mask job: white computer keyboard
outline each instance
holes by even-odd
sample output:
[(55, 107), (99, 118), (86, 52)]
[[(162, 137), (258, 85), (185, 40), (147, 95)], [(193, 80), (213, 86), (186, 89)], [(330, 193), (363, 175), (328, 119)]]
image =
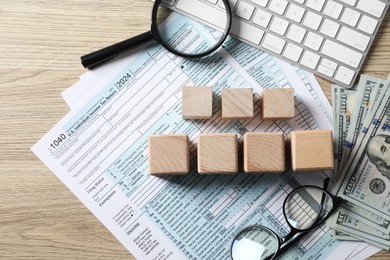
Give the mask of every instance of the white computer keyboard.
[[(390, 4), (390, 0), (245, 0), (229, 0), (233, 14), (231, 35), (263, 51), (278, 57), (314, 73), (339, 85), (350, 88), (356, 79), (366, 56)], [(220, 0), (165, 0), (171, 8), (190, 16), (195, 14), (195, 18), (200, 19), (202, 10), (194, 10), (194, 7), (206, 4), (215, 6), (215, 12), (223, 12), (223, 5)], [(214, 20), (210, 16), (205, 23), (212, 25)]]

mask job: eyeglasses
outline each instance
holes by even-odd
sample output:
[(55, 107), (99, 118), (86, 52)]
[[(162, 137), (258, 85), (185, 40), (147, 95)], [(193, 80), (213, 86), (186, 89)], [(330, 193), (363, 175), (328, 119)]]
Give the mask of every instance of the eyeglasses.
[[(81, 57), (81, 62), (84, 67), (90, 69), (94, 68), (115, 57), (124, 52), (146, 43), (154, 39), (157, 42), (170, 52), (176, 55), (187, 58), (200, 58), (208, 55), (220, 48), (227, 37), (231, 27), (232, 18), (230, 5), (228, 0), (222, 0), (217, 7), (190, 0), (182, 0), (178, 9), (176, 20), (172, 21), (170, 15), (174, 12), (169, 9), (171, 4), (169, 0), (155, 0), (152, 11), (152, 15), (151, 30), (142, 34), (88, 54)], [(214, 28), (206, 27), (203, 22), (199, 22), (190, 17), (200, 16), (207, 24), (215, 24)], [(200, 33), (195, 32), (202, 28), (206, 28)], [(196, 10), (202, 10), (202, 14), (196, 13)], [(184, 15), (180, 17), (179, 12)]]
[(286, 251), (300, 239), (313, 230), (323, 224), (342, 202), (342, 198), (334, 196), (326, 191), (330, 180), (328, 178), (324, 180), (324, 187), (322, 188), (315, 186), (303, 186), (296, 189), (288, 194), (283, 204), (283, 213), (286, 221), (290, 229), (289, 233), (283, 237), (278, 236), (275, 232), (265, 226), (255, 225), (246, 227), (237, 233), (232, 242), (230, 250), (230, 255), (232, 260), (273, 259)]

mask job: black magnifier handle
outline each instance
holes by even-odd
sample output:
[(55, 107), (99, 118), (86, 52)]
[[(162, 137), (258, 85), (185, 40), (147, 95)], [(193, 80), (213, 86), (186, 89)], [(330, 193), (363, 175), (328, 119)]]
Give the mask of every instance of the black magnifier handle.
[(152, 35), (151, 31), (146, 32), (118, 43), (112, 45), (88, 54), (81, 56), (81, 62), (84, 67), (88, 69), (92, 69), (101, 65), (105, 62), (113, 58), (126, 51), (136, 47), (149, 41), (154, 39), (153, 35)]

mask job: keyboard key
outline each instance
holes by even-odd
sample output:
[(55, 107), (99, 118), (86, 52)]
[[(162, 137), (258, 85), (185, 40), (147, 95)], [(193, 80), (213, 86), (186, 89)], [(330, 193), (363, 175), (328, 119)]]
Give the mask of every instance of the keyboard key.
[(319, 12), (321, 11), (324, 5), (325, 1), (326, 0), (309, 0), (306, 2), (306, 6), (308, 6), (308, 7), (313, 9)]
[(338, 61), (348, 65), (354, 68), (358, 68), (363, 56), (362, 54), (342, 45), (331, 40), (327, 39), (324, 44), (321, 50), (322, 53)]
[(290, 4), (288, 11), (287, 10), (286, 16), (287, 18), (292, 20), (298, 23), (300, 23), (304, 15), (305, 11), (305, 9), (299, 6), (294, 4)]
[(307, 31), (303, 28), (294, 24), (292, 24), (287, 35), (287, 38), (294, 41), (298, 43), (302, 43), (302, 41)]
[(250, 20), (251, 17), (255, 9), (255, 7), (243, 1), (241, 1), (238, 6), (235, 14), (239, 17), (240, 17), (246, 20)]
[(361, 51), (365, 51), (370, 41), (370, 38), (358, 32), (346, 27), (342, 27), (339, 34), (337, 38), (337, 40), (357, 49)]
[(372, 18), (365, 15), (363, 15), (358, 26), (358, 29), (364, 32), (372, 35), (375, 31), (378, 24), (378, 21)]
[(353, 27), (355, 27), (359, 19), (360, 15), (360, 13), (349, 8), (346, 8), (342, 16), (341, 20), (342, 22), (347, 24)]
[[(232, 11), (233, 11), (233, 10), (236, 5), (238, 0), (228, 0), (229, 3)], [(225, 5), (224, 5), (223, 1), (220, 0), (219, 5), (219, 7), (223, 8), (224, 9), (225, 9)]]
[(320, 31), (321, 33), (330, 37), (333, 38), (335, 37), (339, 29), (340, 25), (337, 23), (331, 20), (327, 19), (325, 19), (323, 23)]
[(319, 72), (329, 77), (333, 77), (335, 71), (322, 65), (319, 65), (318, 70), (317, 68), (318, 72)]
[(294, 44), (290, 43), (288, 43), (285, 50), (283, 54), (283, 56), (295, 62), (299, 62), (298, 61), (304, 49)]
[(343, 66), (340, 66), (336, 74), (335, 79), (347, 85), (350, 85), (353, 78), (355, 74), (355, 72), (354, 71), (347, 68)]
[(318, 51), (322, 43), (324, 38), (321, 36), (312, 32), (309, 32), (305, 40), (304, 45), (309, 48), (314, 49), (312, 50)]
[(215, 5), (216, 3), (217, 5), (218, 0), (205, 0), (208, 2)]
[(294, 0), (294, 1), (299, 3), (302, 4), (303, 4), (305, 0)]
[(283, 36), (285, 33), (288, 27), (289, 24), (290, 23), (285, 20), (278, 17), (274, 17), (274, 18), (270, 27), (270, 30), (278, 34)]
[(334, 1), (332, 1), (330, 0), (327, 4), (324, 10), (324, 14), (333, 18), (337, 20), (340, 16), (342, 9), (343, 11), (343, 6), (340, 4)]
[(320, 24), (322, 20), (322, 18), (321, 16), (310, 11), (308, 11), (306, 16), (303, 22), (303, 26), (304, 25), (314, 30), (318, 30)]
[(286, 41), (281, 38), (278, 37), (269, 33), (266, 36), (262, 45), (265, 48), (275, 53), (280, 54), (281, 54), (285, 45)]
[(358, 0), (340, 0), (340, 1), (345, 3), (351, 6), (355, 6), (355, 5), (357, 1)]
[(337, 67), (337, 65), (336, 63), (325, 58), (323, 59), (322, 59), (318, 68), (318, 72), (319, 72), (329, 77), (333, 77), (335, 71)]
[(252, 0), (252, 4), (253, 3), (262, 7), (266, 7), (269, 1), (270, 0)]
[(280, 15), (283, 15), (287, 6), (288, 2), (285, 0), (272, 0), (271, 4), (270, 2), (269, 10), (270, 10)]
[(241, 21), (233, 17), (232, 22), (231, 33), (244, 39), (248, 40), (248, 41), (258, 45), (262, 39), (264, 34), (264, 31), (251, 25)]
[(375, 16), (379, 18), (381, 17), (383, 13), (386, 6), (386, 4), (378, 0), (360, 0), (357, 6), (357, 8), (365, 12)]
[(269, 13), (259, 8), (258, 10), (257, 8), (255, 15), (253, 19), (253, 23), (254, 23), (264, 28), (267, 28), (272, 17), (273, 16)]
[(322, 65), (335, 71), (337, 67), (337, 63), (334, 62), (325, 58), (323, 60), (322, 58), (321, 65)]
[(305, 51), (301, 60), (300, 63), (305, 66), (311, 69), (316, 69), (318, 63), (320, 58), (320, 56), (314, 53), (309, 51)]

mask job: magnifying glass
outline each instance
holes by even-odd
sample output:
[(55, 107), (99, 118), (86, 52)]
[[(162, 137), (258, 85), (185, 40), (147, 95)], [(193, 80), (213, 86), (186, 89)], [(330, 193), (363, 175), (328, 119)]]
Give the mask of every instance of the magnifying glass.
[[(231, 25), (231, 9), (228, 0), (219, 0), (213, 5), (198, 1), (188, 0), (181, 0), (176, 6), (175, 11), (170, 10), (170, 2), (174, 2), (174, 0), (155, 0), (152, 11), (152, 15), (151, 30), (142, 34), (96, 51), (81, 57), (81, 62), (84, 67), (90, 69), (97, 67), (124, 52), (134, 48), (149, 41), (154, 40), (160, 44), (167, 50), (176, 55), (187, 58), (198, 58), (206, 56), (214, 52), (220, 47), (227, 37), (229, 33)], [(170, 19), (173, 12), (185, 16), (189, 23), (178, 24), (175, 19)], [(201, 27), (203, 33), (197, 33)], [(197, 18), (192, 18), (196, 11)], [(201, 15), (198, 11), (201, 10)]]

